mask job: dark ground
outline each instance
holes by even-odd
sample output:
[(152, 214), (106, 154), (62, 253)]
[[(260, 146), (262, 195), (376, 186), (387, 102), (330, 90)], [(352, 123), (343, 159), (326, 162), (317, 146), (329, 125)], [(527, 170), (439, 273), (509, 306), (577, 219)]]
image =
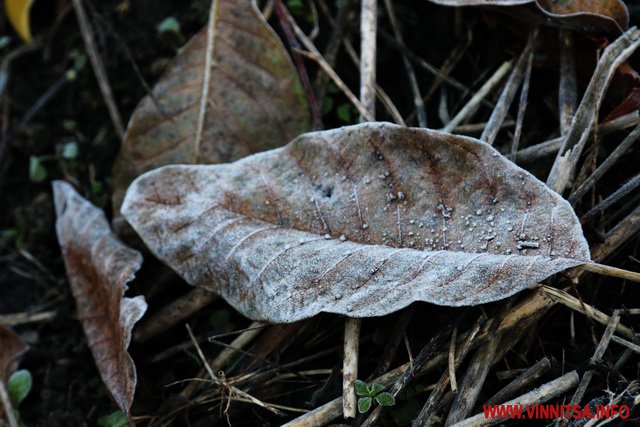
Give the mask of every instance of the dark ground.
[[(10, 82), (3, 101), (3, 135), (0, 159), (0, 314), (56, 310), (54, 319), (14, 327), (31, 348), (20, 366), (33, 372), (33, 391), (19, 409), (27, 426), (95, 426), (98, 418), (115, 410), (102, 385), (79, 325), (54, 230), (54, 215), (50, 183), (54, 179), (67, 179), (77, 185), (91, 201), (110, 212), (110, 172), (119, 144), (89, 63), (80, 70), (75, 80), (67, 82), (24, 124), (25, 115), (73, 64), (73, 52), (85, 52), (73, 10), (61, 0), (56, 5), (37, 0), (33, 9), (33, 22), (41, 47), (14, 60), (10, 70)], [(186, 40), (205, 24), (208, 1), (132, 0), (129, 11), (119, 11), (120, 1), (87, 2), (97, 33), (97, 39), (122, 117), (126, 120), (146, 92), (140, 78), (153, 84), (182, 42), (175, 36), (157, 34), (156, 25), (170, 15), (179, 21)], [(528, 367), (545, 355), (557, 362), (547, 381), (571, 369), (584, 370), (604, 328), (575, 313), (575, 338), (569, 337), (570, 310), (559, 306), (544, 316), (530, 335), (493, 368), (482, 396), (487, 397), (507, 383), (496, 376), (496, 372)], [(167, 414), (173, 394), (183, 386), (165, 387), (171, 382), (196, 376), (201, 366), (191, 347), (155, 363), (151, 357), (188, 339), (183, 327), (176, 327), (146, 345), (133, 345), (130, 350), (138, 368), (139, 382), (132, 414), (139, 416)], [(462, 29), (467, 25), (472, 36), (469, 49), (451, 75), (472, 88), (478, 88), (496, 65), (519, 54), (526, 40), (526, 27), (509, 16), (475, 10), (462, 10)], [(432, 64), (441, 65), (465, 34), (456, 27), (456, 11), (421, 2), (397, 1), (396, 6), (410, 49)], [(529, 108), (524, 123), (523, 146), (547, 140), (557, 131), (557, 30), (543, 27), (535, 59)], [(335, 316), (323, 315), (291, 330), (291, 335), (268, 357), (272, 363), (282, 365), (326, 350), (325, 354), (295, 369), (340, 369), (343, 321)], [(247, 391), (283, 405), (311, 409), (312, 393), (326, 385), (316, 404), (339, 395), (339, 380), (325, 383), (327, 375), (251, 385)], [(466, 330), (481, 312), (476, 308), (454, 310), (417, 303), (406, 334), (414, 355), (437, 331), (452, 320), (460, 319), (459, 330)], [(615, 308), (640, 306), (640, 289), (636, 283), (621, 284), (621, 280), (590, 276), (580, 287), (580, 297), (608, 314)], [(406, 118), (413, 108), (399, 52), (381, 37), (378, 58), (379, 84), (386, 89)], [(402, 312), (382, 318), (364, 320), (360, 370), (366, 378), (373, 370)], [(206, 337), (243, 328), (250, 323), (222, 302), (217, 302), (188, 320), (197, 336)], [(440, 371), (415, 380), (386, 418), (384, 425), (405, 425), (418, 412), (426, 397), (424, 388), (438, 380)], [(604, 396), (603, 389), (619, 390), (627, 380), (638, 379), (639, 359), (635, 354), (618, 370), (609, 365), (600, 367), (587, 397)], [(232, 403), (229, 417), (233, 426), (278, 425), (284, 420), (245, 403)], [(582, 94), (595, 64), (595, 48), (603, 42), (601, 38), (577, 35), (579, 89)], [(593, 200), (607, 195), (639, 170), (640, 150), (634, 150), (599, 186)], [(226, 425), (213, 402), (177, 412), (173, 425)], [(605, 223), (614, 224), (637, 204), (637, 196), (626, 199), (586, 232), (592, 244), (597, 242)], [(608, 264), (640, 271), (638, 239), (634, 237)], [(151, 312), (189, 288), (175, 278), (171, 289), (149, 299)], [(614, 84), (600, 113), (602, 117), (623, 99), (626, 82), (620, 77)], [(335, 69), (356, 90), (358, 73), (342, 52)], [(46, 179), (36, 184), (29, 176), (30, 157), (45, 156)], [(333, 95), (334, 104), (323, 117), (327, 128), (345, 124), (336, 109), (346, 101), (339, 95)], [(0, 59), (21, 44), (0, 11), (0, 33), (12, 36), (12, 43), (0, 51)], [(143, 292), (156, 275), (148, 261), (131, 291)], [(626, 134), (620, 133), (603, 139), (598, 156), (604, 158)], [(526, 167), (544, 180), (553, 158), (546, 158)], [(437, 128), (439, 91), (428, 104), (429, 125)], [(62, 159), (62, 145), (75, 141), (80, 148), (77, 159)], [(419, 69), (420, 88), (429, 88), (434, 77)], [(321, 19), (318, 46), (323, 46), (329, 32), (327, 23)], [(450, 111), (456, 111), (463, 101), (457, 92), (450, 95)], [(257, 368), (244, 359), (237, 365), (235, 374)], [(614, 362), (623, 350), (612, 346), (605, 360)], [(202, 347), (208, 355), (215, 355), (221, 348), (209, 343)], [(511, 135), (506, 132), (499, 135), (496, 146), (507, 145)], [(638, 317), (623, 317), (623, 323), (638, 329)], [(392, 367), (408, 360), (402, 346)], [(502, 302), (483, 307), (489, 315), (498, 311)], [(484, 121), (491, 112), (485, 107), (475, 120)], [(389, 33), (393, 32), (383, 16), (380, 28)], [(136, 76), (132, 61), (139, 67), (143, 76)], [(591, 206), (579, 206), (579, 216)], [(379, 106), (379, 119), (387, 119)], [(630, 63), (639, 62), (636, 54)]]

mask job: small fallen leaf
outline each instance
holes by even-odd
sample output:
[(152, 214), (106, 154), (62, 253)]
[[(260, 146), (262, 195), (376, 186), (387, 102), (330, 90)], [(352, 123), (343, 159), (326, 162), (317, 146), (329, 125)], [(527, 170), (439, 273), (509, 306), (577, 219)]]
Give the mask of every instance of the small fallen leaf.
[[(181, 51), (152, 91), (155, 100), (148, 96), (142, 100), (134, 112), (113, 171), (114, 188), (113, 203), (117, 213), (127, 188), (131, 181), (144, 172), (167, 164), (184, 163), (217, 163), (233, 161), (252, 153), (281, 146), (301, 133), (310, 129), (310, 118), (306, 98), (297, 74), (285, 49), (262, 15), (249, 0), (220, 0), (215, 27), (212, 67), (210, 71), (208, 89), (203, 84), (207, 47), (207, 28), (202, 29)], [(198, 140), (197, 132), (202, 96), (207, 90), (208, 94), (202, 138)]]
[(404, 128), (389, 124), (371, 123), (302, 135), (283, 148), (254, 155), (231, 164), (166, 166), (141, 176), (129, 188), (121, 211), (152, 252), (191, 284), (217, 292), (245, 316), (260, 321), (293, 322), (325, 311), (356, 317), (382, 316), (418, 301), (453, 306), (481, 304), (508, 297), (557, 272), (589, 261), (589, 251), (577, 218), (567, 202), (526, 171), (510, 162), (488, 145), (476, 140), (425, 129)]
[(118, 406), (125, 414), (129, 413), (136, 385), (136, 373), (134, 363), (127, 351), (133, 326), (142, 317), (147, 307), (144, 297), (124, 298), (127, 285), (141, 265), (142, 257), (140, 253), (122, 244), (111, 231), (103, 212), (84, 199), (67, 183), (55, 180), (53, 187), (57, 218), (56, 229), (78, 315), (101, 378)]
[[(428, 0), (434, 3), (447, 6), (485, 6), (489, 7), (500, 6), (523, 6), (534, 4), (538, 12), (542, 12), (537, 20), (541, 23), (556, 25), (562, 27), (569, 27), (586, 31), (622, 31), (627, 29), (629, 24), (629, 13), (625, 4), (620, 0)], [(514, 11), (513, 16), (523, 18), (533, 18), (532, 14), (525, 12), (523, 8), (521, 13)]]
[(0, 325), (0, 381), (2, 381), (6, 384), (10, 376), (17, 368), (19, 360), (26, 351), (27, 347), (20, 337), (11, 330)]
[(585, 29), (594, 28), (601, 28), (606, 25), (615, 24), (622, 30), (628, 29), (629, 21), (629, 13), (625, 4), (620, 0), (566, 0), (562, 1), (556, 0), (537, 0), (536, 3), (539, 8), (549, 16), (566, 20), (573, 20)]
[(33, 3), (33, 0), (5, 0), (5, 9), (10, 22), (18, 34), (26, 43), (30, 43), (32, 39), (29, 20), (31, 7)]

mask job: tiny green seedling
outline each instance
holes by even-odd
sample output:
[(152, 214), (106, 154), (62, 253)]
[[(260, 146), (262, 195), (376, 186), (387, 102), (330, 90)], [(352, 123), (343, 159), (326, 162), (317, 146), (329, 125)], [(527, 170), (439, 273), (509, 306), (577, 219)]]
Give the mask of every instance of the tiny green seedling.
[(126, 415), (121, 411), (118, 410), (108, 415), (100, 417), (98, 420), (98, 425), (101, 427), (120, 427), (125, 426), (128, 422)]
[(368, 384), (360, 380), (356, 380), (354, 384), (356, 393), (359, 397), (358, 402), (358, 411), (361, 413), (365, 413), (369, 411), (374, 401), (379, 405), (384, 406), (391, 406), (395, 405), (395, 398), (391, 393), (384, 391), (386, 387), (384, 385), (377, 383)]
[(19, 412), (18, 407), (31, 391), (33, 382), (31, 374), (28, 370), (22, 369), (12, 373), (7, 382), (7, 390), (11, 404), (14, 406), (13, 411), (20, 426), (24, 426)]
[(17, 407), (27, 396), (30, 392), (32, 387), (32, 378), (31, 373), (27, 370), (24, 369), (13, 372), (9, 378), (7, 387), (10, 399), (13, 405)]

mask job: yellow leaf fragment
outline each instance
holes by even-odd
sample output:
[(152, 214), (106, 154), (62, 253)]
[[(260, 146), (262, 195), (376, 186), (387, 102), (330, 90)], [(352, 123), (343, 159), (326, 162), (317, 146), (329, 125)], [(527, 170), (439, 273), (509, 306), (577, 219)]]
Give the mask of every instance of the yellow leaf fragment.
[(32, 39), (29, 20), (30, 10), (34, 0), (5, 0), (5, 9), (10, 22), (19, 35), (26, 43), (30, 43)]

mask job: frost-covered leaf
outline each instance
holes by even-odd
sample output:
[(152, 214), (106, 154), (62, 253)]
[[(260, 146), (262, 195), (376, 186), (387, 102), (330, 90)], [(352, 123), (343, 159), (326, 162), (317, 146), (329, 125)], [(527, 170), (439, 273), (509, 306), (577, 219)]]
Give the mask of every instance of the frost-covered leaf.
[(454, 306), (481, 304), (508, 297), (557, 272), (589, 261), (588, 247), (575, 214), (567, 202), (527, 172), (507, 160), (488, 145), (477, 140), (424, 129), (405, 128), (383, 123), (371, 123), (303, 135), (282, 148), (250, 156), (231, 164), (167, 166), (142, 175), (130, 186), (121, 211), (153, 253), (192, 284), (218, 293), (248, 318), (265, 321), (292, 322), (326, 311), (356, 317), (381, 316), (418, 301)]
[(514, 9), (513, 16), (524, 19), (535, 19), (541, 23), (557, 25), (563, 27), (570, 27), (586, 31), (612, 31), (627, 30), (629, 23), (629, 12), (622, 0), (428, 0), (434, 3), (447, 6), (485, 6), (489, 7), (502, 6), (521, 6), (530, 5), (539, 13), (537, 17), (528, 9)]
[(122, 411), (128, 413), (132, 402), (136, 383), (136, 373), (133, 361), (127, 351), (133, 326), (143, 315), (147, 307), (144, 297), (124, 298), (128, 283), (142, 264), (142, 255), (121, 243), (111, 231), (103, 212), (84, 199), (67, 182), (55, 181), (53, 185), (57, 218), (56, 229), (79, 318), (102, 380)]
[[(294, 67), (279, 39), (250, 0), (227, 0), (219, 2), (212, 47), (213, 53), (208, 76), (208, 86), (204, 86), (208, 28), (204, 28), (181, 50), (153, 90), (155, 101), (149, 96), (145, 97), (137, 107), (128, 126), (124, 142), (114, 167), (114, 209), (118, 210), (127, 187), (139, 174), (163, 165), (179, 163), (221, 163), (235, 160), (252, 153), (282, 146), (301, 133), (310, 129), (310, 118), (306, 98)], [(198, 134), (198, 124), (202, 107), (204, 119), (201, 138)], [(205, 93), (207, 101), (201, 102)]]
[(11, 330), (0, 325), (0, 381), (2, 381), (6, 384), (10, 376), (17, 368), (20, 357), (24, 354), (27, 349), (27, 347), (20, 337)]

